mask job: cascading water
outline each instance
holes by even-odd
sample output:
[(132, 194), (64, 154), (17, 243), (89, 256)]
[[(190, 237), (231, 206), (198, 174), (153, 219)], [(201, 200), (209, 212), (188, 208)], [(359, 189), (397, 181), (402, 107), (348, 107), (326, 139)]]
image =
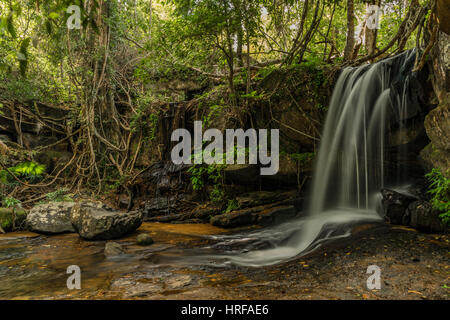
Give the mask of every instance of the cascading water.
[(404, 183), (404, 177), (391, 178), (387, 176), (385, 167), (387, 130), (392, 119), (402, 128), (404, 122), (420, 112), (420, 105), (417, 100), (417, 75), (412, 72), (415, 56), (414, 49), (376, 63), (355, 68), (346, 68), (340, 76), (334, 89), (326, 120), (313, 177), (312, 188), (307, 208), (306, 217), (277, 226), (249, 234), (224, 237), (224, 244), (240, 241), (249, 241), (255, 243), (270, 243), (272, 247), (264, 250), (251, 250), (235, 255), (227, 255), (225, 258), (232, 263), (243, 265), (256, 266), (274, 264), (310, 251), (326, 240), (348, 236), (350, 232), (349, 224), (361, 221), (382, 219), (375, 211), (380, 200), (379, 192), (387, 183), (392, 184)]

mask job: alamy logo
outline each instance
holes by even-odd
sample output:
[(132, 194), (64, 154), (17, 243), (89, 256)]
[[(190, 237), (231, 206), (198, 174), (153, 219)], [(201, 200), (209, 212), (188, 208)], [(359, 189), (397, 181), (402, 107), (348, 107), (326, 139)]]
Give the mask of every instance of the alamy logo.
[(80, 29), (81, 27), (81, 11), (79, 6), (76, 5), (72, 5), (67, 8), (67, 13), (72, 15), (68, 17), (67, 24), (68, 29), (72, 30), (73, 29)]
[[(217, 129), (208, 129), (202, 134), (202, 121), (194, 121), (194, 156), (191, 155), (192, 143), (191, 133), (186, 129), (176, 129), (172, 134), (171, 141), (180, 141), (172, 150), (171, 155), (172, 162), (176, 164), (200, 164), (204, 163), (209, 164), (246, 164), (247, 149), (248, 153), (249, 164), (257, 164), (258, 162), (265, 167), (261, 167), (260, 171), (261, 175), (273, 175), (277, 173), (279, 169), (279, 129), (271, 129), (269, 138), (267, 129), (259, 129), (258, 132), (254, 129), (249, 129), (245, 131), (242, 129), (225, 129), (225, 155), (224, 152), (224, 138), (222, 132)], [(270, 153), (268, 150), (268, 140), (270, 140)], [(203, 142), (210, 142), (205, 147)], [(237, 148), (234, 146), (237, 139)]]
[(379, 6), (377, 5), (369, 5), (367, 8), (367, 17), (366, 22), (367, 28), (372, 29), (380, 29), (379, 19), (381, 10)]
[(80, 290), (81, 288), (81, 270), (79, 266), (75, 265), (70, 265), (67, 269), (67, 274), (71, 274), (68, 278), (66, 284), (67, 284), (67, 288), (71, 290), (75, 289)]
[(366, 273), (372, 275), (368, 277), (368, 278), (366, 283), (369, 290), (373, 290), (375, 289), (380, 290), (381, 288), (381, 268), (376, 265), (369, 265), (367, 269)]

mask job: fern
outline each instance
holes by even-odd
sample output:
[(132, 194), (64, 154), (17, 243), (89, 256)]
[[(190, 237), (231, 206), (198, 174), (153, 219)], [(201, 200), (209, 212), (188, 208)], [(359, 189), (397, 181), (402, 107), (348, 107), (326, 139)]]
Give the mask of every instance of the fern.
[(430, 181), (429, 192), (432, 196), (431, 203), (434, 209), (441, 211), (440, 218), (442, 218), (443, 222), (450, 226), (450, 179), (445, 177), (439, 169), (433, 168), (431, 172), (425, 175), (428, 179)]

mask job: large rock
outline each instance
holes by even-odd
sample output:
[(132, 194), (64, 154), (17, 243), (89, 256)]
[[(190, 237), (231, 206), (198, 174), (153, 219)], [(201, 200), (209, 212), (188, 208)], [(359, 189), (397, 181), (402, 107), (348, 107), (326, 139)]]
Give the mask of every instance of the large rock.
[(20, 208), (16, 209), (10, 208), (0, 208), (0, 226), (5, 232), (14, 231), (22, 228), (24, 223), (26, 219), (27, 214), (25, 210)]
[(400, 224), (409, 225), (408, 216), (406, 215), (406, 211), (410, 203), (419, 199), (411, 195), (407, 195), (391, 190), (385, 189), (381, 189), (382, 200), (382, 204), (383, 212), (385, 219), (389, 222), (393, 224)]
[(449, 95), (450, 89), (450, 35), (443, 32), (438, 32), (437, 41), (432, 50), (432, 58), (433, 76), (432, 80), (434, 92), (435, 92), (439, 102), (442, 102)]
[(220, 214), (222, 211), (222, 207), (213, 203), (207, 203), (198, 206), (192, 210), (189, 216), (191, 218), (207, 221), (213, 216)]
[(440, 30), (450, 35), (450, 2), (447, 0), (437, 0), (436, 5), (437, 3), (437, 18), (438, 16)]
[(77, 204), (72, 210), (71, 219), (72, 224), (82, 238), (89, 240), (107, 240), (119, 238), (136, 230), (142, 223), (142, 213), (138, 211), (124, 212), (120, 212), (102, 208), (98, 208), (86, 205)]
[(41, 204), (36, 206), (31, 209), (26, 219), (26, 225), (29, 230), (34, 232), (48, 234), (53, 234), (69, 232), (76, 232), (71, 222), (71, 211), (75, 203), (73, 202), (49, 202), (51, 203)]
[(284, 200), (291, 198), (295, 198), (296, 194), (295, 190), (288, 192), (280, 192), (260, 191), (256, 191), (247, 193), (237, 197), (236, 198), (239, 209), (250, 207), (259, 206)]
[(435, 147), (442, 150), (446, 150), (450, 151), (450, 97), (444, 101), (440, 103), (438, 107), (430, 111), (426, 117), (424, 123), (427, 134), (430, 139)]
[(213, 216), (210, 220), (211, 225), (227, 228), (231, 228), (255, 224), (262, 225), (267, 225), (277, 223), (286, 220), (295, 216), (297, 212), (296, 208), (292, 205), (280, 205), (278, 206), (262, 206), (243, 209), (230, 212), (215, 216)]
[(139, 234), (136, 239), (136, 242), (138, 245), (145, 246), (153, 244), (154, 242), (150, 235), (146, 233), (141, 233), (143, 234)]
[(445, 177), (450, 178), (450, 151), (448, 151), (437, 148), (431, 143), (425, 147), (420, 153), (420, 157), (425, 168), (427, 172), (431, 171), (434, 168), (439, 168)]
[(431, 204), (426, 201), (419, 200), (413, 202), (409, 205), (407, 210), (407, 214), (410, 218), (410, 225), (413, 227), (423, 231), (432, 232), (442, 232), (446, 230), (446, 227), (441, 218), (439, 217), (440, 213), (438, 210), (433, 209)]
[(144, 202), (143, 207), (143, 211), (145, 219), (156, 216), (161, 215), (167, 214), (174, 211), (177, 206), (177, 200), (178, 200), (177, 196), (160, 196), (162, 197), (153, 198)]

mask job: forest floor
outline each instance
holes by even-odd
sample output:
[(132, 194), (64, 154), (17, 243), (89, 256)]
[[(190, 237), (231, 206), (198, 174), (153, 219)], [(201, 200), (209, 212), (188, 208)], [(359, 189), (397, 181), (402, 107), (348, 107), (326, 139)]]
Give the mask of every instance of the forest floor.
[[(65, 234), (53, 236), (44, 236), (26, 232), (19, 232), (0, 235), (0, 299), (255, 299), (450, 299), (450, 235), (423, 234), (413, 229), (393, 226), (384, 223), (364, 224), (354, 227), (352, 236), (327, 243), (312, 253), (281, 264), (263, 267), (214, 266), (195, 261), (195, 250), (212, 243), (211, 237), (203, 236), (225, 234), (231, 231), (201, 224), (170, 224), (144, 223), (137, 231), (150, 233), (156, 243), (145, 248), (135, 245), (136, 233), (118, 241), (125, 249), (125, 254), (115, 258), (104, 256), (104, 241), (89, 242), (80, 240), (77, 234)], [(65, 284), (69, 276), (66, 271), (69, 265), (78, 265), (81, 270), (81, 290), (69, 290)], [(369, 290), (366, 284), (369, 276), (366, 272), (369, 265), (377, 265), (381, 271), (381, 290)]]

